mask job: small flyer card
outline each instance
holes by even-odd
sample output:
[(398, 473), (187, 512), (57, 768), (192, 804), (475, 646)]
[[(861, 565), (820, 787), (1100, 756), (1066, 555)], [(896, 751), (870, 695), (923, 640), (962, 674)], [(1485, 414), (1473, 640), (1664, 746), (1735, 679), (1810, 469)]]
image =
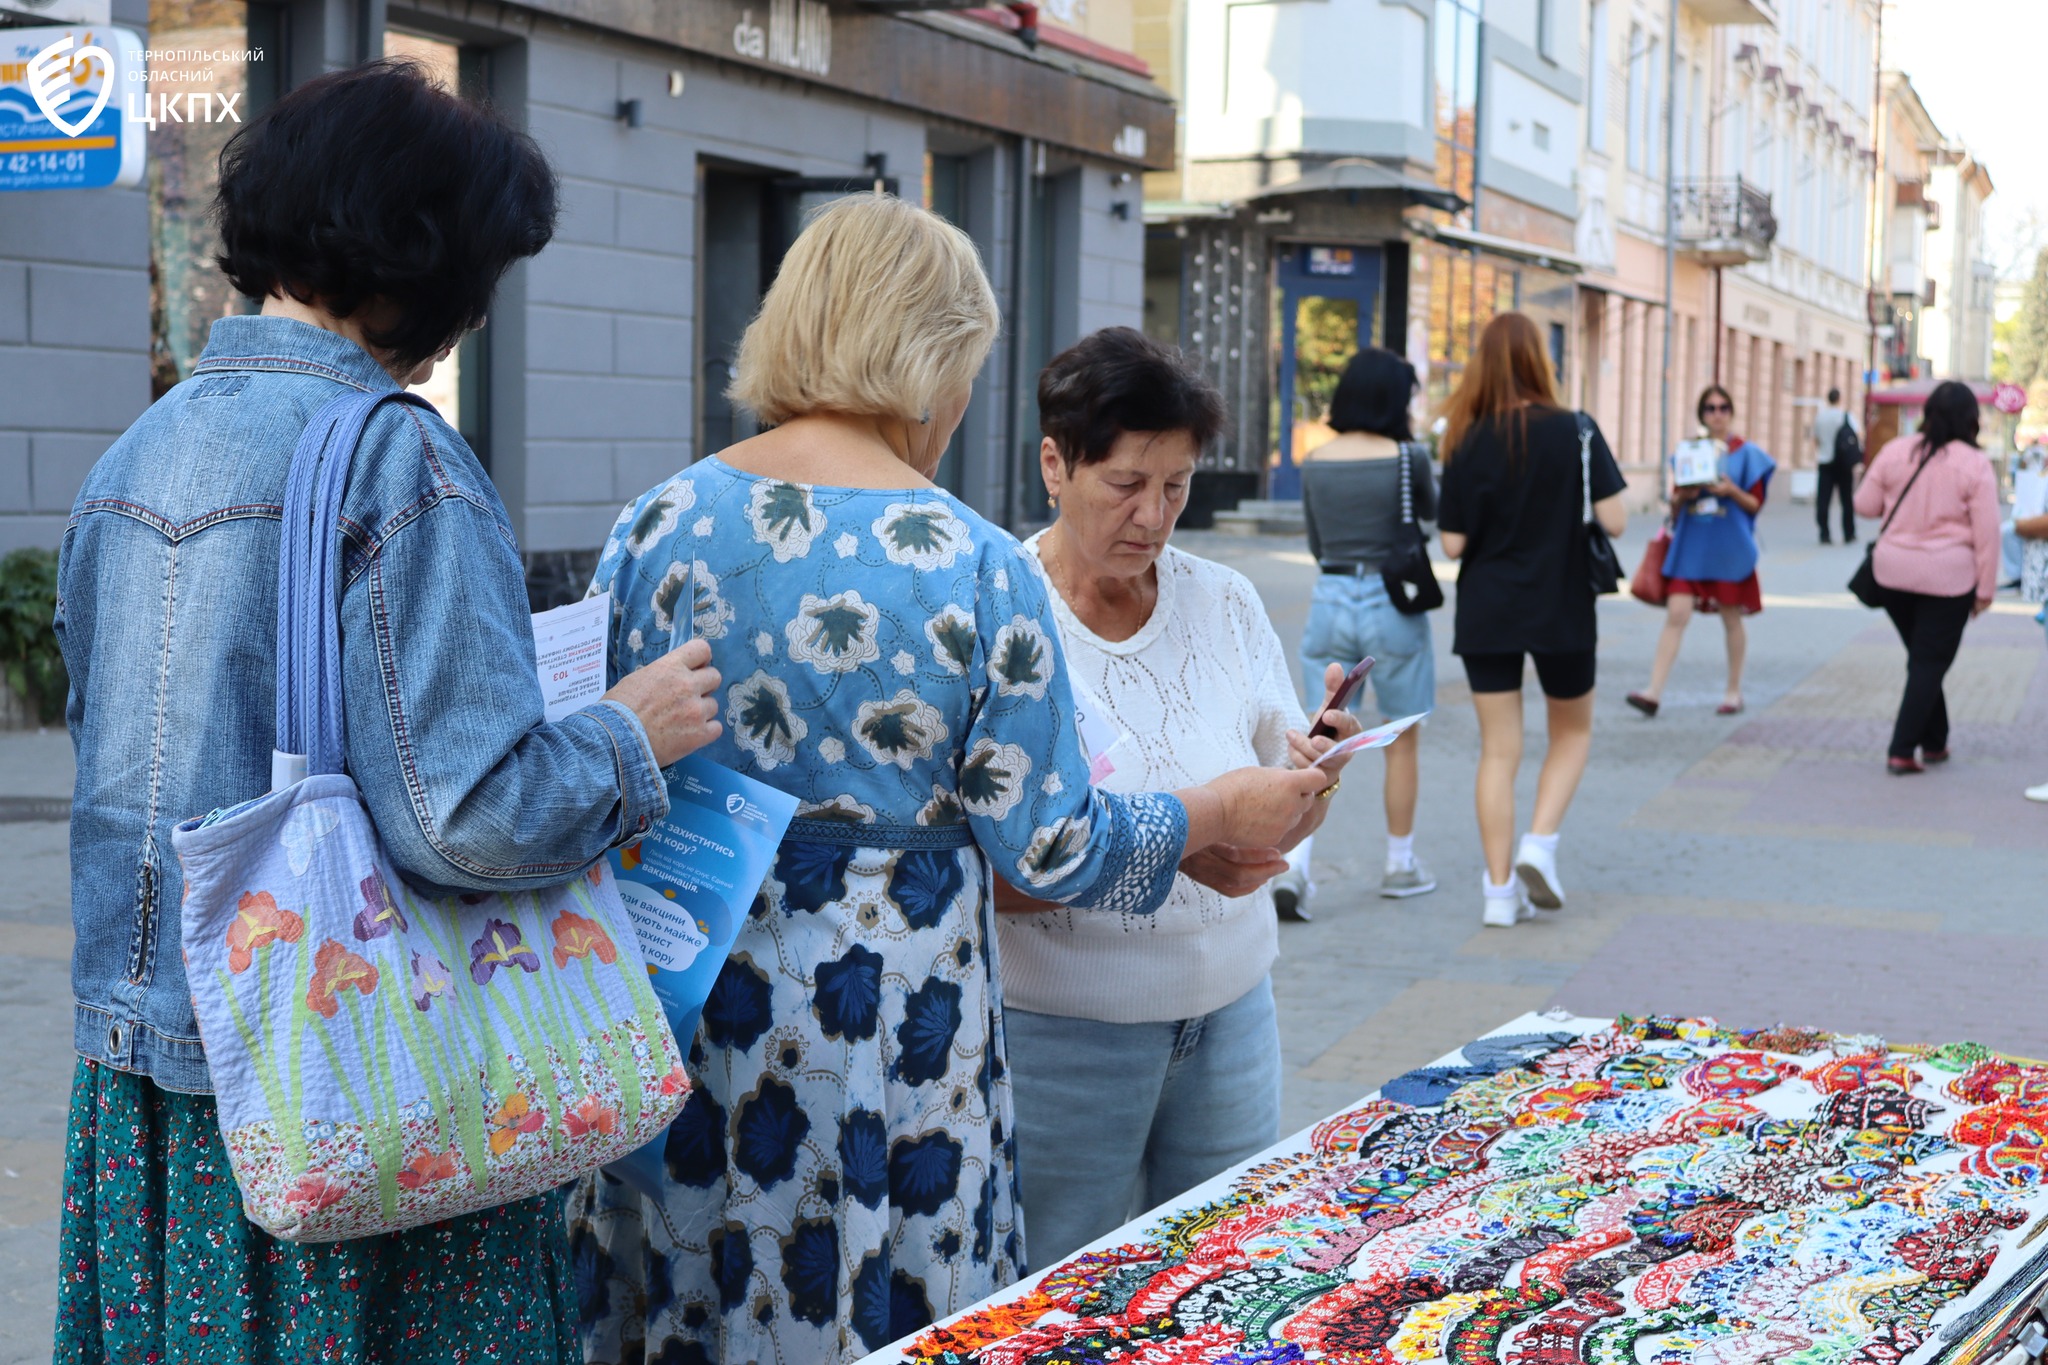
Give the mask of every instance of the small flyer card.
[(1127, 738), (1116, 726), (1105, 704), (1077, 678), (1069, 677), (1075, 705), (1077, 733), (1090, 759), (1090, 782), (1097, 785), (1116, 771), (1115, 757)]
[(1353, 753), (1386, 747), (1407, 730), (1424, 719), (1431, 712), (1424, 712), (1398, 719), (1364, 731), (1334, 745), (1319, 758), (1315, 766), (1322, 767), (1334, 760)]
[(1675, 450), (1672, 458), (1675, 484), (1682, 487), (1711, 485), (1719, 479), (1721, 451), (1717, 442), (1705, 439), (1682, 442)]
[(556, 722), (599, 699), (607, 690), (607, 638), (610, 621), (609, 592), (532, 616), (537, 666), (547, 721)]

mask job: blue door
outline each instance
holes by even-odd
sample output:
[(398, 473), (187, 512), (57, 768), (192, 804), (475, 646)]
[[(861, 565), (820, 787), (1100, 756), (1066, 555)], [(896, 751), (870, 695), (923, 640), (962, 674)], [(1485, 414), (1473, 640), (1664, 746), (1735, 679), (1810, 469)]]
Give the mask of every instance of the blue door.
[(1379, 342), (1383, 254), (1375, 248), (1282, 244), (1277, 248), (1281, 327), (1278, 380), (1277, 465), (1273, 468), (1268, 497), (1293, 500), (1301, 495), (1297, 458), (1327, 436), (1325, 421), (1331, 396), (1345, 364), (1360, 348)]

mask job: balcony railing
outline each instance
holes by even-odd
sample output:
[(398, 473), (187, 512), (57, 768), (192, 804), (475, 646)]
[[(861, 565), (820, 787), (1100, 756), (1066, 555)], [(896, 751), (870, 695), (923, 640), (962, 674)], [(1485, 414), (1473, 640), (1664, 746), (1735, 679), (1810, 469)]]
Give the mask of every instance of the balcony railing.
[(1673, 187), (1674, 234), (1679, 250), (1704, 264), (1722, 266), (1767, 261), (1777, 228), (1769, 194), (1738, 179), (1678, 181)]

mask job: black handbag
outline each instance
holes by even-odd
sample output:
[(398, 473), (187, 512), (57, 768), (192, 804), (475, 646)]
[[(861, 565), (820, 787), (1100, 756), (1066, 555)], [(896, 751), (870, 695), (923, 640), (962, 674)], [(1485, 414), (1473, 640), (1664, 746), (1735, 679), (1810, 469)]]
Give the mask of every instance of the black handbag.
[(1595, 519), (1591, 494), (1590, 447), (1595, 428), (1591, 418), (1582, 411), (1576, 414), (1580, 442), (1583, 510), (1582, 519), (1588, 552), (1589, 584), (1594, 596), (1613, 594), (1619, 590), (1622, 578), (1621, 565), (1611, 540)]
[(1874, 553), (1877, 543), (1889, 527), (1920, 474), (1931, 460), (1933, 452), (1929, 452), (1918, 464), (1866, 550), (1863, 560), (1848, 583), (1848, 589), (1857, 600), (1868, 608), (1877, 609), (1886, 605), (1890, 592), (1877, 581), (1874, 570)]
[(1412, 616), (1443, 606), (1445, 598), (1431, 561), (1426, 535), (1414, 516), (1411, 469), (1414, 451), (1410, 445), (1402, 444), (1397, 457), (1400, 463), (1401, 527), (1396, 546), (1382, 561), (1380, 572), (1389, 599), (1398, 611)]

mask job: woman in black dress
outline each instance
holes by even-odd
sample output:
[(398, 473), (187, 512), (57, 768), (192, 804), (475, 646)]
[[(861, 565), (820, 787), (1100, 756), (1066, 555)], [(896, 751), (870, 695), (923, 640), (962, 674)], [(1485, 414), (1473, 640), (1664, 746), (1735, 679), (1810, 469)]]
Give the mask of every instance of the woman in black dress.
[[(1473, 359), (1447, 406), (1439, 522), (1445, 553), (1460, 562), (1453, 647), (1465, 666), (1482, 734), (1475, 801), (1485, 855), (1483, 923), (1508, 928), (1536, 907), (1556, 911), (1565, 902), (1556, 864), (1558, 831), (1586, 765), (1590, 746), (1597, 633), (1584, 518), (1589, 493), (1593, 516), (1610, 536), (1625, 529), (1624, 480), (1604, 439), (1590, 419), (1561, 407), (1541, 334), (1528, 317), (1512, 312), (1495, 317), (1483, 331)], [(1546, 699), (1548, 742), (1529, 831), (1513, 849), (1514, 784), (1523, 749), (1522, 683), (1525, 655), (1532, 660)]]

